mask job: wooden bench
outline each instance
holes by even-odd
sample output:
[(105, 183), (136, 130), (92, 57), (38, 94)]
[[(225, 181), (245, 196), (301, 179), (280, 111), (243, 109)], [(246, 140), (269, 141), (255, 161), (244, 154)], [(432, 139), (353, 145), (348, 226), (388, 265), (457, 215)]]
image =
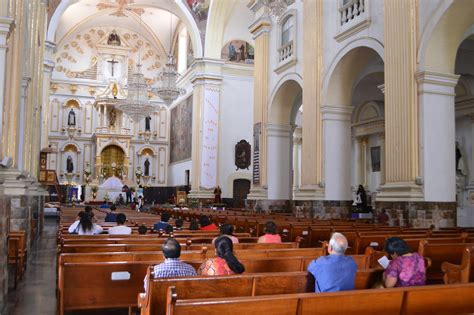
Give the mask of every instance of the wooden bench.
[(323, 314), (327, 315), (346, 314), (350, 315), (363, 314), (368, 315), (391, 314), (431, 314), (436, 315), (474, 313), (474, 283), (457, 285), (437, 285), (422, 287), (365, 290), (315, 294), (316, 293), (288, 294), (265, 296), (198, 299), (181, 299), (174, 286), (168, 288), (166, 315), (197, 314), (207, 314), (211, 315), (241, 313), (248, 315), (273, 314)]
[(444, 262), (441, 264), (441, 268), (444, 273), (443, 279), (445, 284), (465, 283), (474, 282), (474, 246), (470, 245), (465, 248), (463, 253), (462, 260), (460, 265), (453, 264), (448, 262)]
[(10, 231), (8, 237), (8, 265), (14, 266), (14, 287), (16, 288), (18, 281), (22, 279), (25, 271), (27, 267), (27, 256), (26, 233), (23, 229), (19, 231)]

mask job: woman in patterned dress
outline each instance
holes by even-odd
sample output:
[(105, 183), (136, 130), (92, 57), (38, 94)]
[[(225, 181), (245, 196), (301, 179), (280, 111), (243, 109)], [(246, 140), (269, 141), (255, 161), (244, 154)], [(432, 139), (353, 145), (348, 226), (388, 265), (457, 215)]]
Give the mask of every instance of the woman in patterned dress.
[(245, 268), (237, 259), (234, 255), (233, 250), (233, 245), (232, 241), (229, 237), (225, 236), (219, 236), (215, 241), (215, 248), (217, 257), (207, 259), (203, 262), (198, 271), (198, 275), (204, 275), (211, 276), (224, 275), (239, 274), (244, 272)]

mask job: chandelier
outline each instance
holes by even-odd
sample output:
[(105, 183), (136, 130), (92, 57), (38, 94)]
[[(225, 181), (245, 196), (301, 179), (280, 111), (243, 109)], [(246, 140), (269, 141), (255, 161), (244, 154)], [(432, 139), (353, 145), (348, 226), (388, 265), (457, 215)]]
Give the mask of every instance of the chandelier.
[(153, 92), (158, 95), (163, 102), (169, 107), (179, 96), (184, 94), (185, 91), (182, 89), (177, 87), (177, 81), (179, 77), (179, 73), (177, 72), (173, 57), (170, 53), (166, 64), (160, 74), (159, 73), (160, 85), (158, 88), (153, 89)]
[(141, 72), (141, 64), (137, 64), (137, 72), (132, 74), (128, 84), (128, 92), (126, 100), (119, 101), (115, 107), (129, 116), (135, 122), (139, 122), (147, 116), (151, 116), (155, 110), (155, 106), (149, 101), (148, 96), (148, 87), (145, 81), (144, 76)]
[(265, 6), (269, 9), (271, 17), (278, 18), (281, 16), (286, 12), (288, 4), (287, 5), (287, 0), (262, 0), (264, 6)]

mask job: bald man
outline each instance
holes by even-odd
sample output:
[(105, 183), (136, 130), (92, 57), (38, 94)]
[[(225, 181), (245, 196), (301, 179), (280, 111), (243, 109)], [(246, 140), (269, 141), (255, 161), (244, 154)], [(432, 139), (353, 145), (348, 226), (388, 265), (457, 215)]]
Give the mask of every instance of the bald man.
[(353, 290), (355, 285), (355, 277), (357, 269), (357, 265), (352, 257), (344, 255), (348, 245), (346, 237), (340, 233), (333, 233), (333, 234), (329, 242), (328, 251), (329, 255), (320, 257), (309, 264), (308, 271), (315, 277), (315, 292), (335, 292), (340, 291)]

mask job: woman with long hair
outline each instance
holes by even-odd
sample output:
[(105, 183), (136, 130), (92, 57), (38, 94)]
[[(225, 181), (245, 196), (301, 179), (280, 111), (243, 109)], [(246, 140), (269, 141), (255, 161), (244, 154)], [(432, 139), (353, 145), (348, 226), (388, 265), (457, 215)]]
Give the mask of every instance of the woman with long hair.
[(90, 213), (81, 211), (79, 214), (79, 219), (74, 222), (69, 228), (68, 231), (70, 234), (89, 235), (99, 234), (103, 232), (103, 228), (99, 225), (92, 222), (92, 217)]
[(206, 259), (200, 267), (198, 271), (198, 275), (206, 275), (210, 276), (217, 275), (223, 275), (240, 274), (245, 271), (245, 267), (238, 260), (235, 256), (233, 252), (233, 244), (231, 239), (226, 236), (220, 236), (214, 241), (216, 254), (217, 257), (213, 258)]

